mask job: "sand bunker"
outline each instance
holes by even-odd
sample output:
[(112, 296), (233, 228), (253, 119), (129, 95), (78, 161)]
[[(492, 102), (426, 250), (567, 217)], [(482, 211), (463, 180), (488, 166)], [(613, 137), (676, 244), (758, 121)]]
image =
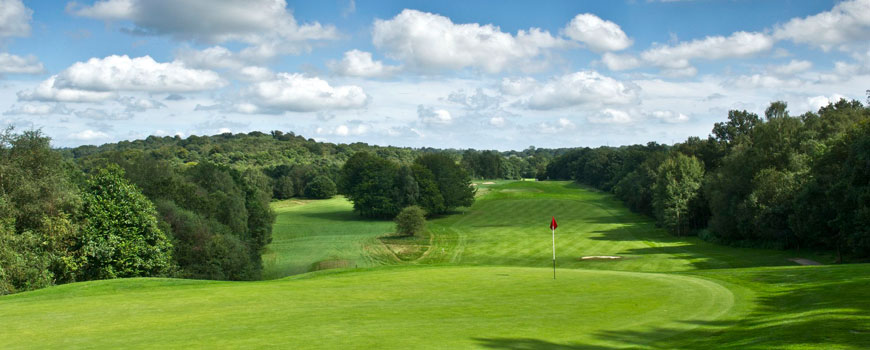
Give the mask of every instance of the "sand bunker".
[(801, 258), (790, 258), (792, 259), (787, 259), (800, 265), (823, 265), (820, 263), (809, 259)]
[(622, 257), (620, 256), (585, 256), (580, 259), (582, 260), (605, 260), (618, 259), (622, 259)]
[(496, 183), (494, 182), (484, 182), (481, 184), (486, 185), (491, 185)]

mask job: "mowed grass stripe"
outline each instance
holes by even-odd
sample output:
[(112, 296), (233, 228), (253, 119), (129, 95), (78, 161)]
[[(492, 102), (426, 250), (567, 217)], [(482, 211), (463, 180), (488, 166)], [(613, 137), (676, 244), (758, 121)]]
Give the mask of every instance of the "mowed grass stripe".
[[(611, 195), (583, 188), (568, 182), (510, 182), (490, 185), (486, 194), (464, 213), (430, 221), (430, 227), (436, 232), (451, 232), (451, 236), (438, 240), (444, 244), (440, 249), (453, 249), (452, 263), (473, 265), (550, 266), (552, 257), (551, 236), (548, 227), (551, 216), (556, 216), (559, 226), (556, 233), (557, 265), (561, 267), (656, 272), (687, 271), (701, 269), (759, 266), (791, 265), (788, 252), (759, 249), (733, 248), (704, 242), (694, 237), (675, 237), (656, 227), (652, 219), (629, 211)], [(619, 260), (581, 260), (585, 256), (621, 256)], [(822, 261), (830, 260), (805, 251), (805, 254)], [(446, 262), (443, 257), (437, 255), (429, 262)]]
[(632, 329), (648, 331), (661, 326), (690, 330), (698, 326), (681, 320), (712, 321), (730, 311), (734, 295), (718, 284), (688, 276), (600, 271), (560, 270), (559, 280), (549, 279), (548, 269), (499, 267), (398, 268), (251, 283), (203, 282), (152, 279), (116, 280), (67, 285), (3, 299), (0, 308), (5, 323), (0, 348), (151, 348), (210, 347), (254, 348), (266, 346), (325, 349), (342, 348), (476, 348), (494, 340), (508, 338), (533, 338), (555, 343), (577, 342), (606, 345), (596, 334)]

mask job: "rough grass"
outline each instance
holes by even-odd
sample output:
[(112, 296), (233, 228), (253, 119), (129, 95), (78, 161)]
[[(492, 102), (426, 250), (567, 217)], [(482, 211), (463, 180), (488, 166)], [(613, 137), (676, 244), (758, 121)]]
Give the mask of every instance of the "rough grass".
[[(829, 263), (832, 255), (726, 247), (664, 233), (647, 218), (630, 213), (611, 196), (563, 182), (497, 182), (483, 188), (474, 206), (428, 222), (432, 247), (411, 266), (381, 266), (399, 263), (385, 258), (385, 247), (377, 237), (394, 230), (392, 222), (361, 220), (350, 211), (350, 204), (340, 198), (322, 201), (274, 203), (279, 214), (274, 241), (265, 257), (267, 276), (276, 277), (325, 268), (352, 268), (316, 272), (262, 282), (219, 282), (160, 279), (134, 279), (77, 283), (0, 298), (0, 348), (309, 348), (332, 349), (360, 348), (607, 349), (870, 349), (870, 265), (797, 266), (787, 259), (798, 257)], [(549, 216), (557, 215), (558, 280), (552, 280)], [(623, 260), (579, 260), (592, 255), (622, 255)]]

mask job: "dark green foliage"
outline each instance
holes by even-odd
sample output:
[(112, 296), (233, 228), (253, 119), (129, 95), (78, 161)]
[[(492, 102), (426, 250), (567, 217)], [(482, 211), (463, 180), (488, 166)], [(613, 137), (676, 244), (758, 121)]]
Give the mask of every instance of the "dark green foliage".
[(388, 160), (383, 159), (366, 152), (360, 152), (348, 159), (343, 168), (339, 188), (341, 193), (354, 203), (354, 210), (364, 217), (379, 218), (392, 218), (400, 211), (399, 204), (395, 196), (397, 192), (394, 184), (398, 171), (398, 165)]
[(305, 197), (309, 198), (320, 199), (327, 199), (333, 197), (336, 193), (336, 185), (328, 177), (320, 175), (316, 177), (311, 181), (307, 184), (304, 190)]
[(687, 231), (690, 204), (698, 196), (704, 173), (703, 165), (695, 158), (686, 156), (681, 153), (675, 153), (667, 159), (658, 167), (656, 181), (653, 187), (653, 206), (659, 224), (678, 236), (684, 235)]
[(404, 236), (413, 236), (423, 231), (425, 227), (425, 218), (426, 214), (424, 210), (418, 206), (414, 205), (405, 208), (395, 217), (396, 227), (396, 232)]
[(116, 166), (111, 166), (100, 170), (88, 180), (88, 186), (83, 196), (83, 205), (81, 213), (82, 226), (76, 254), (81, 260), (79, 275), (84, 279), (101, 279), (123, 277), (150, 276), (159, 276), (168, 274), (172, 268), (172, 246), (168, 238), (157, 226), (156, 211), (150, 201), (134, 186), (123, 177), (123, 170)]
[(440, 192), (434, 176), (431, 171), (419, 164), (414, 164), (410, 166), (414, 179), (417, 185), (417, 188), (419, 195), (417, 202), (427, 213), (441, 213), (446, 211), (443, 197)]
[(291, 177), (286, 175), (276, 178), (273, 188), (273, 198), (278, 199), (287, 199), (292, 197), (296, 194), (295, 185)]
[[(858, 257), (870, 257), (870, 233), (867, 229), (870, 216), (866, 207), (870, 197), (866, 189), (869, 178), (866, 133), (870, 110), (857, 101), (842, 100), (819, 109), (818, 113), (809, 112), (797, 117), (790, 116), (785, 102), (774, 102), (766, 109), (764, 119), (746, 111), (730, 111), (726, 122), (716, 123), (709, 139), (692, 137), (670, 149), (653, 144), (618, 147), (583, 148), (568, 151), (548, 162), (545, 179), (570, 179), (604, 190), (611, 190), (633, 210), (650, 214), (653, 202), (659, 210), (654, 211), (661, 224), (676, 233), (703, 230), (705, 239), (727, 243), (785, 248), (815, 247), (831, 249)], [(666, 157), (686, 167), (662, 163)], [(700, 177), (703, 191), (693, 190)]]
[(455, 207), (472, 205), (474, 197), (474, 192), (468, 174), (448, 156), (437, 154), (430, 154), (419, 157), (412, 166), (401, 166), (393, 162), (365, 152), (361, 152), (351, 157), (344, 165), (339, 186), (341, 193), (354, 203), (354, 210), (362, 216), (376, 218), (393, 218), (402, 208), (413, 205), (420, 205), (431, 214), (442, 214)]
[(471, 185), (470, 176), (452, 159), (446, 155), (438, 154), (428, 154), (415, 159), (415, 163), (425, 168), (431, 172), (444, 202), (444, 210), (440, 211), (431, 212), (431, 214), (442, 214), (456, 207), (469, 206), (473, 203), (475, 190)]

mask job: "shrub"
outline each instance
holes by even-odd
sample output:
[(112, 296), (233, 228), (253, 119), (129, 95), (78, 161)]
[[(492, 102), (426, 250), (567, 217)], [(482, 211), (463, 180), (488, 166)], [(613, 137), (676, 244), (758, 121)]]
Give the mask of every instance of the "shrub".
[(304, 193), (307, 198), (326, 199), (333, 197), (336, 193), (336, 186), (334, 182), (327, 177), (321, 175), (316, 177), (305, 186)]
[(395, 218), (396, 226), (396, 231), (400, 234), (406, 236), (412, 236), (420, 232), (422, 232), (425, 227), (425, 211), (417, 205), (404, 208)]

